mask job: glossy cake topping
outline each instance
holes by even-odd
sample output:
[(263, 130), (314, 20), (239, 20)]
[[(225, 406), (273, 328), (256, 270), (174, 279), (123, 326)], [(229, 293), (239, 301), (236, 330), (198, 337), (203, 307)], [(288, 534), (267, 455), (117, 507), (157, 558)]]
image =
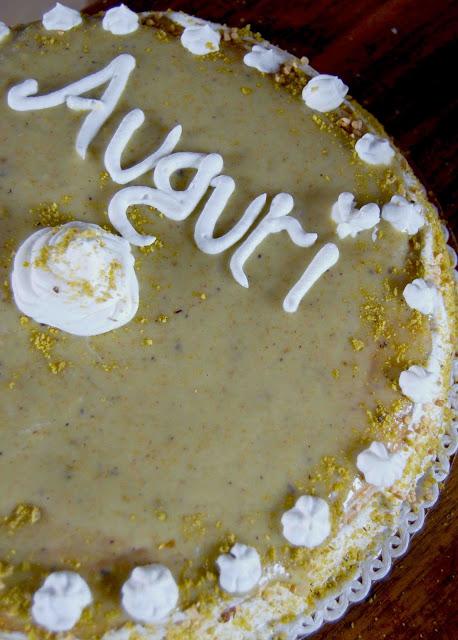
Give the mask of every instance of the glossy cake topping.
[(173, 12), (138, 16), (122, 5), (97, 18), (83, 18), (58, 4), (41, 22), (16, 31), (1, 44), (1, 145), (6, 151), (0, 174), (1, 265), (4, 280), (2, 322), (0, 485), (11, 488), (0, 501), (0, 629), (63, 631), (71, 629), (78, 638), (95, 638), (132, 620), (145, 626), (144, 637), (244, 639), (255, 629), (263, 640), (303, 611), (312, 611), (318, 600), (353, 572), (393, 523), (443, 433), (454, 330), (451, 264), (436, 216), (404, 162), (376, 123), (347, 96), (348, 87), (336, 76), (322, 75), (247, 29), (232, 29)]

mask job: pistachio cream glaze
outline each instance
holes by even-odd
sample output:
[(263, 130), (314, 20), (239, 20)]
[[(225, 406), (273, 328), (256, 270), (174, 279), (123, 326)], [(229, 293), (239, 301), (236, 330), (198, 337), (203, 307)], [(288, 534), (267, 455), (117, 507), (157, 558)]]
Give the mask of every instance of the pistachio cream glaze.
[[(0, 46), (0, 265), (3, 285), (0, 330), (0, 630), (38, 638), (69, 629), (72, 637), (92, 639), (119, 628), (119, 638), (234, 639), (288, 637), (283, 627), (348, 578), (394, 524), (403, 500), (414, 500), (415, 481), (427, 468), (450, 416), (447, 400), (455, 336), (455, 293), (452, 266), (435, 210), (380, 126), (346, 95), (348, 87), (332, 76), (317, 76), (307, 63), (271, 47), (248, 29), (230, 29), (172, 13), (137, 16), (124, 7), (95, 18), (80, 18), (58, 6), (45, 21), (6, 31)], [(105, 78), (88, 89), (78, 83), (109, 67)], [(73, 86), (40, 108), (34, 99)], [(16, 89), (33, 77), (37, 91)], [(136, 124), (125, 139), (118, 127)], [(138, 172), (122, 171), (143, 162)]]

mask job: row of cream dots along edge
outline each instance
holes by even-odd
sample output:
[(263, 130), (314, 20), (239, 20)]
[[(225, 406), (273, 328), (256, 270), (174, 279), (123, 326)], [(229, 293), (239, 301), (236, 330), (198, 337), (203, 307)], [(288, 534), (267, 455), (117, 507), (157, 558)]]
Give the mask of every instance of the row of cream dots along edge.
[[(77, 150), (83, 158), (91, 141), (115, 107), (136, 61), (130, 56), (124, 55), (117, 58), (102, 71), (53, 94), (36, 99), (34, 105), (24, 104), (38, 89), (36, 81), (27, 81), (9, 95), (9, 106), (22, 110), (50, 107), (65, 103), (72, 109), (91, 111), (77, 137)], [(51, 573), (33, 597), (32, 614), (37, 623), (52, 631), (68, 631), (76, 624), (84, 608), (92, 602), (91, 592), (85, 581), (75, 572), (62, 571)], [(135, 568), (122, 588), (122, 604), (127, 613), (138, 622), (151, 623), (163, 620), (177, 605), (179, 597), (178, 588), (170, 571), (162, 565), (154, 564)], [(181, 135), (181, 127), (174, 127), (159, 150), (134, 167), (121, 170), (121, 155), (133, 133), (144, 121), (144, 114), (137, 108), (124, 118), (109, 145), (105, 157), (106, 168), (114, 181), (124, 184), (155, 167), (154, 178), (170, 194), (170, 176), (181, 164), (163, 162), (175, 147)], [(235, 243), (240, 238), (222, 244), (212, 237), (215, 224), (234, 188), (233, 179), (218, 174), (222, 167), (220, 156), (186, 153), (175, 159), (199, 170), (206, 164), (207, 175), (200, 187), (214, 186), (213, 210), (203, 211), (196, 225), (196, 242), (203, 251), (216, 253)], [(324, 499), (301, 495), (293, 508), (284, 513), (281, 519), (284, 537), (293, 545), (313, 548), (323, 543), (331, 532), (329, 505)], [(217, 559), (221, 588), (231, 594), (242, 594), (250, 591), (263, 580), (260, 556), (254, 548), (238, 543)], [(382, 488), (390, 487), (401, 478), (407, 459), (406, 452), (389, 453), (384, 443), (375, 442), (357, 456), (357, 466), (369, 484)], [(357, 210), (353, 194), (343, 193), (333, 207), (331, 214), (340, 238), (354, 237), (361, 231), (374, 228), (380, 220), (380, 208), (372, 202)], [(302, 94), (307, 107), (324, 112), (340, 107), (348, 90), (339, 78), (319, 74), (307, 84)], [(179, 14), (172, 14), (185, 28), (181, 37), (182, 45), (196, 55), (204, 55), (219, 48), (220, 32), (208, 23)], [(437, 381), (433, 373), (415, 365), (401, 373), (399, 381), (403, 393), (416, 404), (432, 401), (437, 389)], [(420, 207), (394, 195), (392, 200), (382, 208), (382, 216), (398, 230), (413, 235), (425, 224)], [(356, 142), (355, 149), (361, 159), (370, 164), (390, 164), (395, 154), (388, 141), (369, 133)], [(437, 301), (437, 292), (434, 286), (422, 279), (416, 279), (404, 289), (404, 298), (409, 306), (427, 315), (433, 314)], [(275, 73), (289, 56), (279, 49), (255, 44), (244, 58), (245, 63), (265, 73)], [(106, 12), (102, 27), (116, 35), (131, 33), (138, 27), (138, 15), (123, 5)], [(47, 30), (68, 30), (81, 24), (81, 14), (59, 4), (42, 18)], [(290, 194), (277, 194), (265, 219), (286, 221), (293, 204)], [(246, 231), (265, 203), (262, 195), (250, 205), (239, 223), (237, 231)], [(290, 219), (276, 230), (286, 229), (294, 241), (313, 243), (315, 234), (307, 234)], [(195, 200), (183, 210), (184, 200), (172, 202), (165, 199), (165, 208), (172, 206), (174, 219), (184, 219), (197, 206)], [(234, 276), (241, 285), (249, 286), (242, 265), (255, 248), (252, 244), (245, 248), (238, 270), (231, 264)], [(111, 79), (111, 83), (101, 100), (87, 100), (79, 95)], [(149, 244), (155, 239), (140, 237), (131, 229), (127, 229), (132, 244)], [(115, 196), (126, 210), (132, 204), (123, 189)], [(257, 227), (256, 245), (275, 230)], [(0, 40), (9, 35), (9, 29), (0, 23)]]
[[(181, 37), (182, 45), (194, 55), (206, 55), (219, 49), (221, 34), (217, 27), (203, 20), (177, 12), (169, 12), (169, 17), (185, 28)], [(325, 112), (335, 109), (341, 105), (348, 91), (348, 87), (336, 76), (320, 74), (310, 80), (302, 94), (305, 103), (314, 110)], [(281, 65), (292, 58), (289, 54), (276, 47), (257, 44), (244, 57), (244, 63), (264, 73), (275, 73), (280, 69)], [(389, 164), (395, 155), (387, 140), (369, 133), (363, 136), (354, 146), (359, 157), (370, 164)], [(105, 12), (101, 27), (115, 35), (127, 35), (138, 29), (140, 16), (122, 4)], [(42, 23), (46, 30), (67, 31), (76, 27), (82, 23), (81, 13), (57, 3), (53, 9), (44, 14)], [(0, 42), (8, 36), (10, 29), (0, 21)]]

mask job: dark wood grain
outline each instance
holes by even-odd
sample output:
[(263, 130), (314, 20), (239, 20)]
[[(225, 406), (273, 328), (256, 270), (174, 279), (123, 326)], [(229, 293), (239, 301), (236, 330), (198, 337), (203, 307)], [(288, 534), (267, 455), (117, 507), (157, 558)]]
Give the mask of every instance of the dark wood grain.
[[(146, 0), (123, 0), (135, 10), (164, 9), (170, 6), (216, 21), (238, 26), (249, 23), (269, 40), (301, 56), (308, 55), (312, 64), (321, 71), (340, 75), (350, 85), (352, 95), (378, 117), (409, 159), (454, 232), (458, 232), (457, 208), (458, 186), (455, 177), (458, 143), (458, 105), (456, 61), (458, 57), (458, 3), (454, 0), (324, 0), (279, 2), (275, 0), (171, 0), (164, 2), (150, 2)], [(443, 491), (439, 504), (428, 516), (425, 528), (415, 537), (408, 554), (396, 564), (390, 576), (375, 586), (369, 600), (352, 608), (343, 620), (328, 626), (314, 636), (314, 640), (458, 640), (458, 515), (456, 507), (458, 498), (458, 473), (456, 467)], [(93, 5), (93, 11), (118, 3), (106, 0)]]

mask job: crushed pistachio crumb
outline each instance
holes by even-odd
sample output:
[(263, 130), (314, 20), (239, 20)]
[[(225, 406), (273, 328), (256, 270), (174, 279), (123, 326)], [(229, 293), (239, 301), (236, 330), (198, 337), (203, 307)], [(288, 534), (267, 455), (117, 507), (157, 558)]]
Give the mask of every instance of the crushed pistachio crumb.
[(376, 340), (383, 336), (383, 337), (387, 338), (391, 337), (388, 332), (387, 325), (386, 315), (384, 306), (372, 295), (363, 292), (366, 301), (360, 306), (360, 315), (361, 319), (371, 326), (374, 339)]
[(202, 537), (206, 532), (205, 520), (206, 518), (203, 513), (194, 513), (196, 514), (184, 515), (182, 518), (183, 533), (185, 538), (187, 539), (195, 537)]
[(282, 87), (292, 95), (297, 96), (301, 93), (308, 81), (306, 73), (300, 68), (299, 64), (295, 59), (291, 62), (288, 62), (282, 65), (279, 72), (274, 75), (274, 80), (277, 87)]
[(22, 585), (14, 585), (14, 586), (0, 594), (0, 609), (12, 616), (18, 616), (22, 617), (27, 615), (30, 609), (31, 595)]
[(35, 505), (24, 503), (19, 503), (9, 514), (3, 518), (3, 524), (8, 528), (11, 533), (27, 525), (34, 524), (40, 520), (42, 515), (41, 509)]
[(43, 202), (34, 207), (29, 209), (29, 213), (35, 218), (35, 226), (42, 227), (52, 227), (64, 224), (74, 219), (72, 215), (67, 212), (63, 212), (57, 202)]
[(52, 362), (48, 365), (51, 372), (56, 375), (62, 372), (67, 366), (67, 362), (65, 361), (59, 361), (57, 362)]
[(206, 300), (207, 298), (207, 297), (206, 293), (198, 291), (193, 291), (192, 294), (193, 296), (202, 300)]
[(43, 331), (33, 330), (30, 339), (31, 345), (47, 359), (50, 359), (52, 350), (55, 345), (55, 340), (50, 334)]
[(108, 172), (104, 170), (105, 171), (101, 171), (99, 175), (99, 184), (101, 188), (105, 187), (108, 182), (110, 176), (109, 176)]
[(176, 542), (174, 539), (170, 539), (157, 545), (158, 550), (168, 549), (172, 549), (175, 548), (176, 544)]
[(363, 350), (365, 345), (363, 341), (357, 338), (350, 338), (350, 341), (353, 349), (357, 352)]
[(168, 42), (169, 40), (169, 38), (167, 32), (163, 29), (157, 29), (155, 32), (155, 37), (160, 41), (164, 42)]
[(13, 573), (14, 571), (14, 567), (10, 564), (6, 562), (0, 560), (0, 591), (4, 589), (5, 585), (3, 581), (3, 579), (10, 577)]

